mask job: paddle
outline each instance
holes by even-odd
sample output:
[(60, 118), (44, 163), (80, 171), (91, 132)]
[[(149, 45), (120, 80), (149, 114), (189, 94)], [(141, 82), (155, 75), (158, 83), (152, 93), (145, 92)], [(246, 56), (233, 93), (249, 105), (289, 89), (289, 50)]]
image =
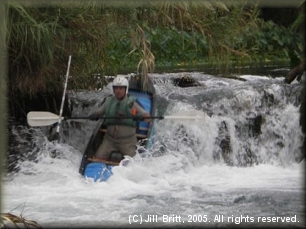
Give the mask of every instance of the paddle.
[(67, 70), (66, 75), (65, 81), (63, 94), (62, 99), (60, 110), (60, 116), (59, 114), (58, 119), (56, 133), (52, 135), (51, 139), (52, 141), (57, 140), (59, 140), (59, 136), (61, 124), (63, 110), (65, 99), (67, 87), (69, 74), (70, 67), (71, 61), (71, 54), (69, 57)]
[[(27, 114), (27, 121), (30, 126), (48, 126), (56, 123), (60, 120), (75, 119), (91, 119), (88, 117), (61, 117), (57, 115), (50, 112), (42, 111), (32, 111)], [(204, 119), (204, 116), (178, 116), (172, 115), (174, 116), (150, 116), (145, 118), (152, 119), (174, 119), (195, 120)], [(100, 119), (137, 119), (137, 116), (122, 116), (118, 117), (104, 117)]]

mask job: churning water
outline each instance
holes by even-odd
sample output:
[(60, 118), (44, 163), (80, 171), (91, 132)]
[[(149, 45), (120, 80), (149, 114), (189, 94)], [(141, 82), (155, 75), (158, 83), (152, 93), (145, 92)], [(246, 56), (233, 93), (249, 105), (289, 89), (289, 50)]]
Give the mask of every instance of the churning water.
[[(63, 122), (61, 142), (49, 142), (46, 136), (47, 128), (30, 128), (26, 126), (13, 126), (12, 133), (15, 143), (9, 148), (11, 172), (2, 178), (2, 212), (10, 212), (36, 221), (44, 227), (204, 227), (230, 227), (234, 226), (251, 227), (256, 226), (305, 227), (304, 177), (305, 173), (305, 160), (300, 161), (303, 136), (299, 122), (300, 117), (299, 110), (302, 86), (297, 83), (283, 84), (283, 77), (244, 75), (238, 77), (243, 80), (216, 77), (201, 73), (178, 73), (174, 74), (151, 74), (157, 93), (157, 115), (189, 115), (191, 120), (156, 120), (155, 126), (156, 132), (152, 148), (140, 156), (136, 155), (126, 167), (118, 166), (113, 169), (114, 175), (106, 182), (96, 183), (81, 176), (78, 172), (83, 151), (95, 125), (95, 121), (83, 120)], [(70, 92), (70, 101), (74, 106), (73, 116), (86, 116), (110, 90), (109, 86), (103, 90)], [(183, 74), (189, 75), (198, 80), (201, 86), (181, 88), (174, 85), (172, 79)], [(194, 117), (204, 117), (204, 119), (194, 119)]]

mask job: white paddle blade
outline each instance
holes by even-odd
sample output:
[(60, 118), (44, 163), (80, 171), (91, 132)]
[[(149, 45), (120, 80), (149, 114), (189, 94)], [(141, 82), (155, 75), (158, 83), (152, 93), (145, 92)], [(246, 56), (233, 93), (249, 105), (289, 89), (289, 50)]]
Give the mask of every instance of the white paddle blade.
[(176, 114), (168, 116), (164, 116), (164, 119), (171, 120), (172, 120), (176, 123), (178, 123), (184, 125), (194, 125), (195, 122), (199, 125), (205, 124), (209, 119), (208, 115), (204, 112), (196, 110), (191, 110), (187, 111), (181, 111), (176, 113)]
[(187, 120), (199, 120), (204, 121), (202, 120), (206, 119), (207, 114), (201, 111), (195, 110), (191, 110), (187, 111), (181, 111), (175, 114), (176, 115), (164, 116), (164, 119), (170, 119)]
[(176, 116), (172, 115), (170, 116), (164, 116), (164, 119), (172, 119), (177, 120), (175, 119), (182, 120), (203, 120), (206, 118), (203, 116)]
[(32, 111), (27, 114), (27, 121), (29, 125), (34, 127), (37, 126), (48, 126), (58, 122), (59, 120), (59, 116), (50, 112), (40, 111)]

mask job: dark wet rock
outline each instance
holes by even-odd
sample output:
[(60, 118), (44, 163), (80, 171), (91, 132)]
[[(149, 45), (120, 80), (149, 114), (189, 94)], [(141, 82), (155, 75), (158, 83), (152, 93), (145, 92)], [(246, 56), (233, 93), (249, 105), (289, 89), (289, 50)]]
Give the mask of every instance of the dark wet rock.
[(234, 203), (238, 203), (245, 202), (246, 201), (246, 197), (244, 195), (239, 197), (238, 197), (234, 199)]
[(190, 87), (201, 86), (201, 84), (191, 76), (187, 75), (184, 75), (178, 78), (173, 79), (173, 82), (175, 86), (184, 87)]

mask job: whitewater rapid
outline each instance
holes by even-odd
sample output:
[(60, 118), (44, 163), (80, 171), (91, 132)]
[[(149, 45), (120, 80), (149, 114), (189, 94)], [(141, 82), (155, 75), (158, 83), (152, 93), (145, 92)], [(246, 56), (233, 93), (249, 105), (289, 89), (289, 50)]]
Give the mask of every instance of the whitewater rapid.
[[(114, 175), (106, 182), (96, 183), (81, 176), (78, 172), (83, 151), (96, 122), (87, 120), (66, 121), (62, 142), (49, 142), (46, 137), (46, 129), (15, 126), (13, 131), (20, 145), (19, 150), (23, 148), (22, 156), (16, 166), (16, 171), (2, 177), (2, 212), (10, 212), (36, 221), (44, 227), (108, 227), (139, 227), (206, 226), (213, 227), (237, 225), (246, 226), (267, 226), (276, 225), (280, 227), (305, 226), (304, 178), (305, 172), (305, 160), (297, 162), (303, 138), (299, 121), (299, 102), (293, 92), (301, 90), (298, 84), (282, 85), (282, 78), (249, 75), (239, 76), (247, 81), (220, 78), (202, 73), (187, 73), (198, 79), (202, 86), (193, 88), (179, 88), (171, 84), (171, 77), (176, 74), (153, 75), (157, 93), (157, 113), (163, 115), (199, 115), (205, 118), (198, 120), (157, 120), (156, 125), (156, 134), (152, 148), (142, 155), (136, 155), (126, 167), (120, 166), (113, 169)], [(110, 90), (109, 87), (101, 91), (75, 93), (71, 97), (80, 101), (89, 100), (93, 105), (85, 109), (78, 105), (74, 111), (76, 115), (85, 114), (96, 105), (99, 101)], [(260, 114), (264, 119), (259, 134), (253, 136), (246, 121)], [(222, 157), (221, 141), (228, 138), (231, 151), (228, 164)], [(226, 131), (220, 127), (221, 123), (226, 123)], [(254, 163), (248, 163), (252, 159)]]

